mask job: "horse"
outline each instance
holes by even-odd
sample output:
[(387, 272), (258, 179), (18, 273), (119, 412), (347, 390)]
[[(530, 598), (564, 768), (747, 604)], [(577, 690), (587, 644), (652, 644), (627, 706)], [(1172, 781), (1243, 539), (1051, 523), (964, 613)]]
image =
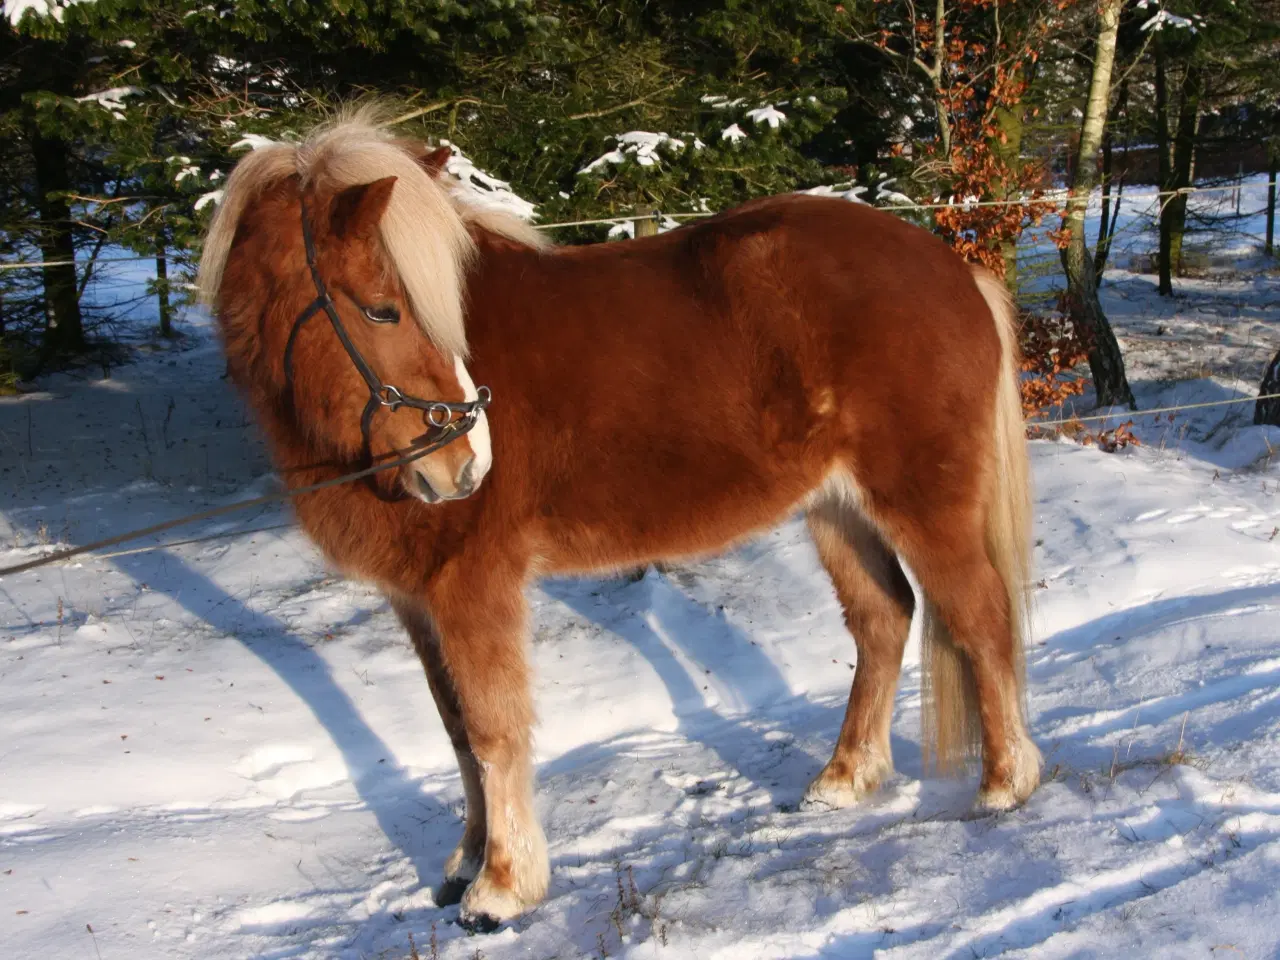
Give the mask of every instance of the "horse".
[[(1004, 285), (923, 229), (865, 205), (801, 194), (763, 198), (653, 238), (558, 248), (525, 222), (467, 202), (443, 170), (450, 150), (393, 137), (366, 110), (321, 124), (299, 141), (260, 147), (234, 167), (203, 247), (199, 287), (216, 316), (231, 374), (264, 431), (277, 471), (292, 490), (383, 463), (376, 475), (296, 496), (296, 520), (337, 569), (377, 585), (411, 638), (458, 761), (467, 809), (460, 842), (446, 862), (437, 904), (460, 902), (460, 922), (486, 931), (539, 903), (549, 887), (547, 844), (533, 810), (532, 725), (525, 586), (541, 575), (600, 575), (714, 555), (802, 510), (857, 649), (856, 673), (833, 754), (802, 795), (805, 809), (856, 805), (893, 772), (889, 725), (911, 619), (922, 617), (925, 767), (958, 774), (980, 757), (979, 810), (1004, 811), (1024, 802), (1039, 785), (1041, 756), (1026, 730), (1023, 655), (1027, 622), (1031, 507), (1014, 312)], [(921, 587), (918, 608), (904, 563)]]

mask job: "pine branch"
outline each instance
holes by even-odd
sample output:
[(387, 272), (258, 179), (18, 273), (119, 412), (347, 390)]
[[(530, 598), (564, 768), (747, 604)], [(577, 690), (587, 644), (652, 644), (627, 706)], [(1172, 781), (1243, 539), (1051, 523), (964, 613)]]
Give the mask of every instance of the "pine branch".
[(567, 116), (566, 120), (573, 121), (598, 118), (622, 111), (646, 103), (651, 98), (668, 92), (681, 85), (682, 79), (649, 94), (643, 95), (625, 103), (602, 109), (584, 112)]

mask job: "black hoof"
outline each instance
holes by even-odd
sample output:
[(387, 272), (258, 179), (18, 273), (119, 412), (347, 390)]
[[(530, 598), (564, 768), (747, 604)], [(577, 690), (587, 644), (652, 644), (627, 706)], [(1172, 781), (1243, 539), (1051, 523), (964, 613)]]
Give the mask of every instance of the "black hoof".
[(494, 932), (499, 928), (500, 923), (498, 919), (487, 914), (480, 914), (476, 915), (463, 915), (459, 917), (458, 925), (471, 934), (486, 934)]
[(453, 878), (447, 880), (436, 890), (434, 899), (437, 907), (446, 907), (458, 904), (461, 900), (470, 881), (462, 878)]

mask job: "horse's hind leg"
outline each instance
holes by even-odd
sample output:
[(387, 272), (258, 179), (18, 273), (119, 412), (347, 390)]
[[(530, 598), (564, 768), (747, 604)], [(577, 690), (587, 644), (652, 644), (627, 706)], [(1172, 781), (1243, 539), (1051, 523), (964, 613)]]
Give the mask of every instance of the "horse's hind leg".
[(841, 496), (842, 491), (828, 485), (808, 510), (808, 523), (822, 563), (830, 575), (857, 648), (857, 662), (847, 711), (832, 759), (807, 788), (803, 802), (807, 806), (845, 807), (855, 803), (878, 787), (883, 777), (892, 772), (890, 729), (896, 687), (914, 607), (914, 594), (894, 554), (849, 498)]
[[(888, 506), (876, 515), (890, 530), (897, 547), (918, 578), (925, 598), (923, 669), (927, 675), (924, 733), (926, 751), (935, 750), (937, 766), (944, 771), (961, 766), (974, 739), (981, 739), (982, 777), (977, 803), (979, 809), (1004, 810), (1025, 801), (1039, 784), (1041, 755), (1027, 732), (1022, 710), (1022, 658), (1016, 611), (1011, 605), (1009, 588), (993, 563), (984, 542), (981, 504), (971, 503), (940, 510), (937, 506), (908, 515)], [(928, 527), (919, 520), (928, 517)]]
[(405, 600), (392, 599), (392, 606), (408, 633), (421, 660), (440, 715), (457, 757), (465, 794), (465, 824), (462, 839), (446, 862), (444, 870), (445, 881), (434, 897), (438, 906), (447, 906), (460, 901), (467, 886), (479, 873), (483, 864), (486, 835), (485, 801), (478, 763), (471, 749), (453, 684), (444, 667), (439, 643), (429, 616), (424, 610)]

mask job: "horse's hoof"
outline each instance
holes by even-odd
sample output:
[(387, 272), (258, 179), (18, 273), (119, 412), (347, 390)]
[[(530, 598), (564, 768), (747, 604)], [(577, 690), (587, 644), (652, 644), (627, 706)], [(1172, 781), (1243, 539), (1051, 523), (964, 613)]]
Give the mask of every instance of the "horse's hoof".
[(807, 789), (799, 804), (799, 811), (804, 812), (824, 812), (844, 809), (855, 805), (863, 799), (865, 794), (855, 788), (853, 784), (829, 780), (815, 780)]
[(885, 776), (892, 774), (892, 766), (873, 751), (859, 751), (851, 768), (830, 764), (819, 773), (807, 788), (800, 804), (800, 809), (806, 812), (844, 809), (858, 804), (878, 789)]
[(482, 913), (478, 914), (468, 914), (464, 913), (459, 916), (458, 925), (468, 932), (474, 934), (486, 934), (494, 932), (499, 928), (501, 921), (491, 915)]
[(1021, 806), (1027, 801), (1039, 786), (1042, 760), (1039, 750), (1029, 738), (1023, 736), (1014, 745), (1012, 771), (1004, 778), (984, 783), (977, 796), (975, 807), (979, 813), (985, 814), (1005, 812)]
[(444, 881), (436, 891), (434, 899), (437, 907), (446, 907), (458, 904), (461, 900), (470, 881), (459, 877), (454, 877)]

